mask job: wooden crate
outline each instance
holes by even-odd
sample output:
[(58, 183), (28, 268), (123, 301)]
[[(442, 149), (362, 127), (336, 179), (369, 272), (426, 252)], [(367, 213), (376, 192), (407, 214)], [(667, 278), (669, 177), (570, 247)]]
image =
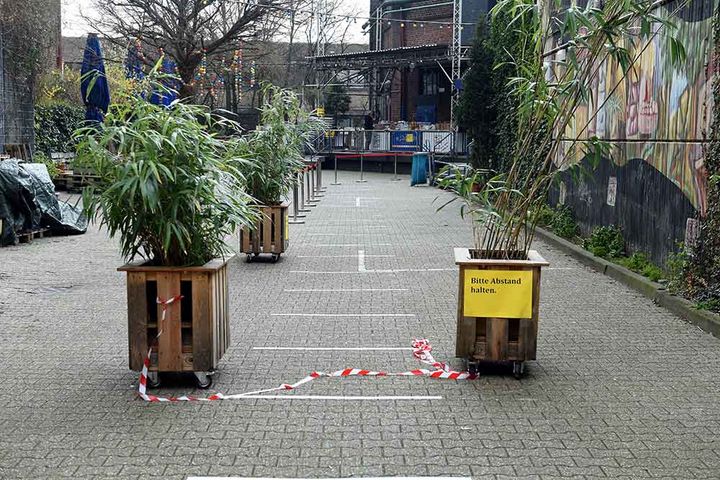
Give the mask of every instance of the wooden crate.
[[(15, 243), (32, 243), (32, 241), (36, 239), (43, 238), (50, 235), (50, 230), (47, 228), (40, 228), (40, 229), (28, 231), (21, 232), (17, 232), (16, 235), (17, 238)], [(2, 225), (0, 222), (0, 227)]]
[[(455, 260), (459, 268), (459, 280), (457, 322), (456, 356), (476, 361), (502, 361), (523, 362), (536, 359), (537, 336), (538, 332), (541, 268), (549, 264), (535, 251), (530, 251), (527, 260), (493, 260), (472, 258), (470, 250), (455, 248)], [(466, 277), (471, 270), (510, 271), (528, 271), (532, 273), (532, 299), (531, 314), (529, 318), (495, 318), (468, 316), (465, 311), (465, 288)]]
[(77, 193), (81, 192), (83, 188), (92, 184), (100, 178), (98, 176), (92, 175), (79, 174), (74, 172), (61, 172), (53, 181), (53, 182), (58, 190), (64, 190), (73, 193)]
[(254, 229), (243, 229), (240, 234), (240, 249), (242, 253), (257, 255), (263, 253), (268, 254), (279, 255), (285, 252), (289, 244), (288, 219), (288, 204), (284, 204), (273, 206), (264, 206), (260, 208), (262, 216), (258, 221)]
[[(215, 259), (200, 267), (152, 267), (137, 263), (125, 265), (117, 270), (127, 273), (129, 360), (130, 368), (135, 371), (141, 371), (150, 346), (154, 346), (150, 370), (162, 372), (213, 372), (230, 344), (227, 269), (229, 259)], [(156, 345), (156, 338), (163, 309), (156, 301), (158, 297), (164, 300), (183, 294), (183, 299), (168, 306), (164, 326)]]

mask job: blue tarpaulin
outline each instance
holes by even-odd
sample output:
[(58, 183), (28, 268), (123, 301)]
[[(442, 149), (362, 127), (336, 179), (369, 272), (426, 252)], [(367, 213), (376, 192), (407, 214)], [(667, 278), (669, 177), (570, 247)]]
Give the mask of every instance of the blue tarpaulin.
[(86, 107), (86, 120), (102, 123), (110, 102), (110, 95), (109, 88), (105, 71), (104, 61), (99, 39), (96, 34), (89, 34), (86, 44), (81, 71), (81, 92), (83, 101)]

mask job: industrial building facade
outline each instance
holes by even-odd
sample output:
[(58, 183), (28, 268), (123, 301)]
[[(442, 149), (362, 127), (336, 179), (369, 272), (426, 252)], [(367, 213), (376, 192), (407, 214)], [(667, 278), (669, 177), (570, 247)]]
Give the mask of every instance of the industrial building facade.
[(478, 18), (493, 7), (495, 0), (370, 0), (370, 20), (365, 25), (370, 37), (370, 51), (343, 55), (329, 55), (316, 58), (317, 68), (328, 72), (330, 79), (340, 71), (353, 71), (368, 84), (370, 95), (370, 108), (380, 121), (431, 124), (442, 129), (451, 129), (453, 99), (462, 87), (461, 74), (467, 62), (467, 54), (474, 38)]

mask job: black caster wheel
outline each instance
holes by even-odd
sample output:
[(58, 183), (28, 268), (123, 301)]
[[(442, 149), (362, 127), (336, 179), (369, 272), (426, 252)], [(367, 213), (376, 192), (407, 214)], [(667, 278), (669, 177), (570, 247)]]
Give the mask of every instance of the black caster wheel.
[(513, 375), (516, 379), (520, 379), (524, 376), (525, 370), (525, 366), (524, 362), (519, 362), (515, 361), (517, 362), (513, 362)]
[(473, 362), (469, 361), (467, 363), (467, 372), (473, 375), (478, 375), (479, 371), (479, 366), (477, 362)]
[(156, 389), (160, 387), (161, 386), (161, 382), (160, 377), (158, 372), (148, 372), (147, 380), (146, 385), (147, 388)]
[(204, 372), (194, 372), (196, 380), (197, 386), (199, 389), (209, 389), (212, 385), (213, 381), (211, 376)]
[(273, 254), (272, 257), (272, 261), (273, 263), (277, 263), (278, 262), (280, 258), (280, 254)]
[(253, 262), (253, 258), (251, 254), (248, 254), (246, 257), (246, 263), (251, 263)]

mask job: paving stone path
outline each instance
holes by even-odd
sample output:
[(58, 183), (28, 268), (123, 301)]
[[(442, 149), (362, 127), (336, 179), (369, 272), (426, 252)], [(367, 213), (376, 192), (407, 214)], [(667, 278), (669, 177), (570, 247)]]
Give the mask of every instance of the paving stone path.
[[(495, 369), (473, 382), (440, 381), (421, 378), (321, 379), (287, 395), (343, 397), (334, 399), (252, 399), (205, 404), (147, 405), (135, 397), (138, 376), (127, 369), (127, 334), (124, 277), (114, 269), (121, 264), (116, 243), (95, 229), (83, 236), (51, 238), (0, 250), (0, 372), (0, 478), (183, 478), (194, 476), (317, 477), (442, 475), (481, 478), (720, 478), (720, 341), (689, 325), (614, 281), (588, 269), (543, 243), (535, 245), (553, 265), (544, 273), (538, 360), (530, 364), (527, 378), (517, 382), (507, 370)], [(356, 173), (342, 173), (340, 186), (331, 186), (303, 225), (291, 227), (291, 249), (278, 264), (232, 261), (230, 270), (232, 345), (215, 377), (214, 390), (232, 394), (298, 380), (313, 370), (331, 371), (347, 367), (400, 371), (417, 367), (407, 350), (341, 350), (360, 347), (403, 348), (416, 336), (431, 339), (437, 360), (451, 359), (454, 348), (457, 273), (452, 258), (452, 247), (470, 245), (470, 230), (451, 209), (435, 213), (438, 190), (391, 181), (391, 176), (367, 175), (368, 183), (355, 183)], [(181, 379), (158, 394), (205, 394)], [(404, 396), (409, 400), (352, 400), (353, 396)]]

